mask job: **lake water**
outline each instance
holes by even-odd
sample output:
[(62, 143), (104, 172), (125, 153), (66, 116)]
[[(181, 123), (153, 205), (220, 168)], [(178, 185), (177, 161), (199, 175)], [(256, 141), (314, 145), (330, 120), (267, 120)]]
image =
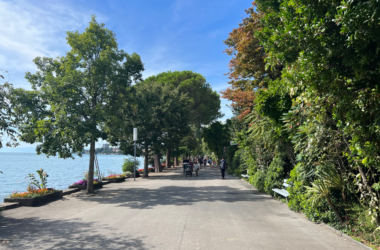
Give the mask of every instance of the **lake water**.
[[(88, 171), (89, 159), (89, 155), (86, 154), (81, 157), (74, 155), (75, 159), (61, 159), (57, 157), (50, 157), (48, 158), (44, 155), (37, 155), (33, 153), (0, 153), (0, 170), (4, 174), (0, 174), (0, 203), (2, 203), (5, 197), (14, 191), (25, 192), (29, 182), (28, 174), (34, 173), (37, 176), (36, 170), (43, 168), (49, 176), (47, 186), (56, 188), (57, 189), (67, 189), (69, 185), (83, 178), (83, 174)], [(111, 171), (117, 173), (122, 173), (122, 168), (123, 160), (129, 156), (121, 155), (97, 155), (100, 171), (103, 175), (107, 175)], [(140, 168), (143, 168), (143, 158), (137, 158), (140, 163)]]

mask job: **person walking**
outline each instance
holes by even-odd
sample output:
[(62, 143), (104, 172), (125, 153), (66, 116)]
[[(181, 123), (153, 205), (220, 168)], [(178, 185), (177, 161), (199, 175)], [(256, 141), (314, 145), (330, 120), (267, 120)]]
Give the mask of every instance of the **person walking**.
[(227, 164), (224, 157), (222, 157), (220, 168), (221, 170), (222, 180), (226, 178), (224, 178), (225, 176), (225, 172), (227, 165)]
[(189, 163), (189, 160), (186, 158), (187, 159), (183, 160), (183, 173), (185, 176), (185, 170), (187, 167)]
[(195, 169), (196, 176), (198, 176), (198, 172), (200, 168), (199, 164), (197, 163), (199, 162), (195, 162), (194, 167), (194, 171)]
[(192, 172), (193, 172), (193, 168), (194, 164), (191, 160), (189, 163), (191, 171)]
[(202, 168), (203, 162), (203, 157), (199, 156), (198, 161), (198, 162), (200, 166), (200, 168)]

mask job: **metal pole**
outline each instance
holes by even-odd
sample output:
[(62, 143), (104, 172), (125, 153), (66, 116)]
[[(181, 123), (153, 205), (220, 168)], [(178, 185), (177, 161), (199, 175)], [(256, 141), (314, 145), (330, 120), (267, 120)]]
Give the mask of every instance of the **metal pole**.
[(134, 141), (134, 182), (135, 180), (136, 166), (136, 141)]

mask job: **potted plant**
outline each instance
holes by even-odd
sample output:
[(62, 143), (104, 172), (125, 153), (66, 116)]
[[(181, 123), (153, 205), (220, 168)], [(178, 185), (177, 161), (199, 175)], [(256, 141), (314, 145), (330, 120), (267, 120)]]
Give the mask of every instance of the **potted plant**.
[(37, 180), (33, 174), (28, 175), (31, 182), (28, 187), (26, 192), (19, 192), (15, 191), (9, 195), (4, 200), (4, 202), (18, 202), (20, 206), (35, 206), (43, 204), (55, 200), (60, 199), (64, 196), (62, 190), (57, 190), (53, 188), (46, 188), (47, 180), (48, 175), (42, 168), (36, 171), (38, 173), (40, 180)]
[[(76, 182), (69, 186), (69, 188), (78, 188), (82, 190), (86, 190), (87, 188), (87, 182), (89, 182), (85, 179), (83, 180), (79, 180), (81, 181)], [(101, 188), (102, 188), (103, 185), (101, 181), (100, 182), (96, 179), (94, 179), (93, 182), (94, 189)]]
[(107, 180), (109, 182), (116, 183), (125, 181), (126, 175), (124, 174), (112, 174), (104, 178), (103, 179), (103, 180)]

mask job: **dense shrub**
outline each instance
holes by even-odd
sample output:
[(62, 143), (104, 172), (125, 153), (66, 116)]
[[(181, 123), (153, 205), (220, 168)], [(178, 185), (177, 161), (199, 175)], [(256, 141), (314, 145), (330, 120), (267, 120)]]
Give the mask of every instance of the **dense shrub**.
[[(301, 174), (300, 169), (302, 169), (301, 163), (298, 163), (296, 167), (292, 170), (290, 174), (290, 178), (288, 182), (291, 183), (291, 187), (288, 190), (290, 194), (288, 204), (289, 208), (297, 212), (301, 211), (310, 220), (316, 222), (320, 221), (334, 225), (339, 223), (338, 219), (324, 199), (319, 202), (313, 205), (313, 201), (309, 195), (307, 195), (306, 186), (309, 186), (308, 182), (304, 180)], [(339, 201), (336, 196), (340, 197), (338, 192), (332, 192), (333, 195), (330, 197), (334, 204), (338, 205), (337, 209), (338, 208), (343, 215), (344, 213), (343, 206), (340, 206)]]
[(264, 192), (265, 190), (265, 179), (266, 175), (263, 171), (259, 170), (254, 175), (250, 177), (250, 183), (256, 187), (259, 191), (260, 192)]
[[(122, 166), (122, 171), (125, 172), (132, 172), (133, 174), (134, 170), (134, 158), (131, 157), (129, 158), (124, 159), (124, 162)], [(136, 170), (138, 170), (140, 163), (139, 161), (136, 161)]]
[(241, 150), (236, 150), (238, 151), (233, 151), (229, 157), (227, 157), (228, 168), (227, 169), (228, 173), (231, 174), (238, 176), (239, 176), (243, 173), (246, 173), (246, 167), (242, 164), (241, 157)]
[(269, 167), (265, 177), (265, 192), (273, 196), (274, 194), (272, 190), (274, 188), (281, 188), (281, 183), (283, 182), (285, 174), (284, 171), (285, 162), (284, 159), (284, 155), (280, 153), (278, 153), (274, 158)]
[(297, 212), (301, 211), (302, 207), (301, 203), (306, 199), (306, 195), (305, 191), (306, 189), (304, 186), (302, 181), (298, 178), (299, 174), (297, 172), (297, 167), (290, 172), (290, 177), (289, 181), (290, 183), (291, 181), (292, 185), (288, 190), (290, 194), (289, 196), (289, 200), (288, 204), (289, 208)]

